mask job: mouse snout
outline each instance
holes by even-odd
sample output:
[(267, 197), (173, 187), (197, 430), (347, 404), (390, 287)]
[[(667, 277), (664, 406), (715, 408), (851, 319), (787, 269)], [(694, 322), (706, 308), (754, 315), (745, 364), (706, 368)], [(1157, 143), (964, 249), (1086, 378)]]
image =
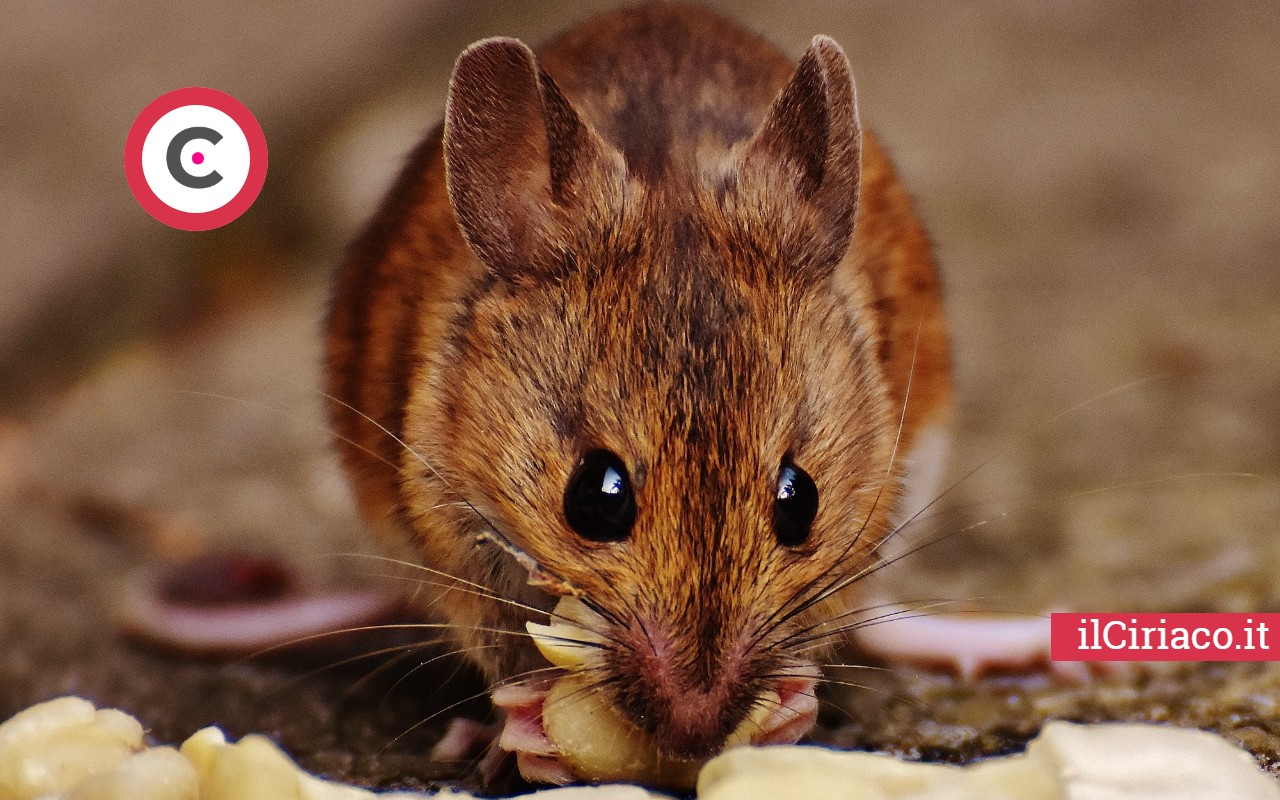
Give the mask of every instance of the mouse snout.
[(682, 646), (659, 635), (651, 635), (636, 644), (623, 668), (625, 689), (619, 692), (620, 705), (636, 724), (650, 734), (661, 750), (671, 757), (686, 759), (706, 758), (720, 751), (729, 737), (746, 718), (756, 701), (756, 689), (745, 680), (742, 658), (730, 648), (727, 652), (703, 639), (697, 646)]
[(701, 759), (713, 755), (722, 749), (726, 740), (745, 716), (745, 712), (733, 710), (742, 703), (730, 700), (729, 694), (717, 687), (711, 691), (686, 690), (682, 692), (678, 686), (669, 686), (649, 703), (653, 721), (652, 732), (660, 748), (671, 756), (684, 759)]

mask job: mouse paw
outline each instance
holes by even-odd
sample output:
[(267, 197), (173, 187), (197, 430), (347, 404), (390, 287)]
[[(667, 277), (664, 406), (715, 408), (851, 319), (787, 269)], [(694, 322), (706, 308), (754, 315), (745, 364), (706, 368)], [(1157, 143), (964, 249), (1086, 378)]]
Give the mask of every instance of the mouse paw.
[(459, 717), (450, 720), (445, 733), (432, 749), (429, 756), (432, 761), (447, 763), (465, 762), (477, 758), (492, 745), (499, 732), (498, 725), (487, 725), (468, 718)]
[(505, 719), (497, 741), (498, 748), (515, 755), (520, 774), (526, 781), (562, 785), (574, 782), (575, 776), (569, 767), (560, 760), (558, 747), (549, 739), (543, 723), (542, 712), (552, 680), (497, 687), (492, 694), (492, 701), (495, 706), (505, 711)]
[(509, 754), (497, 746), (497, 740), (502, 726), (498, 724), (484, 724), (468, 718), (458, 717), (450, 721), (445, 733), (430, 751), (431, 760), (442, 763), (473, 763), (483, 786), (493, 785), (507, 769)]
[[(815, 667), (809, 667), (802, 673), (782, 680), (775, 688), (776, 702), (765, 703), (767, 714), (755, 722), (759, 730), (753, 731), (743, 730), (748, 736), (745, 743), (760, 745), (792, 744), (798, 741), (811, 731), (817, 722), (819, 704), (815, 689), (818, 672)], [(735, 744), (731, 736), (730, 744)]]

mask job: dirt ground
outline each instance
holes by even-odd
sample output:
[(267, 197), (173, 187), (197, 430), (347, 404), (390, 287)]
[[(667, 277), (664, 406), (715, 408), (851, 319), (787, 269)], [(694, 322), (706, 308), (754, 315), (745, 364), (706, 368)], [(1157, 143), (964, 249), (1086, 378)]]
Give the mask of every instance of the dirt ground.
[[(1269, 4), (1070, 3), (737, 3), (733, 12), (795, 54), (819, 31), (834, 35), (851, 54), (865, 118), (894, 154), (938, 245), (955, 341), (960, 407), (947, 504), (914, 535), (958, 532), (880, 575), (878, 589), (904, 599), (941, 597), (1000, 611), (1280, 611), (1280, 154), (1280, 10)], [(458, 665), (412, 659), (371, 675), (377, 659), (322, 670), (335, 656), (226, 662), (183, 658), (126, 641), (114, 623), (117, 605), (148, 571), (206, 550), (244, 549), (282, 556), (314, 586), (377, 583), (381, 570), (354, 554), (370, 552), (331, 454), (317, 396), (320, 323), (329, 271), (417, 134), (440, 116), (450, 61), (471, 40), (500, 32), (536, 41), (589, 11), (586, 5), (511, 7), (482, 2), (414, 29), (423, 51), (396, 62), (378, 88), (301, 116), (316, 132), (290, 134), (292, 154), (272, 176), (260, 208), (214, 235), (149, 233), (168, 262), (161, 291), (113, 295), (109, 309), (94, 299), (100, 283), (67, 284), (63, 303), (37, 317), (5, 371), (0, 439), (0, 719), (35, 701), (70, 692), (137, 714), (157, 741), (176, 742), (206, 724), (272, 735), (308, 769), (371, 786), (426, 786), (469, 777), (425, 757), (449, 715), (486, 713), (482, 698), (436, 714), (482, 688)], [(1045, 719), (1162, 721), (1213, 729), (1248, 748), (1280, 778), (1280, 664), (1203, 664), (1107, 677), (1083, 686), (1041, 673), (966, 681), (904, 669), (859, 680), (872, 688), (834, 692), (818, 739), (951, 762), (1017, 749)], [(115, 285), (130, 286), (130, 260), (111, 261)], [(28, 235), (57, 230), (54, 217)]]

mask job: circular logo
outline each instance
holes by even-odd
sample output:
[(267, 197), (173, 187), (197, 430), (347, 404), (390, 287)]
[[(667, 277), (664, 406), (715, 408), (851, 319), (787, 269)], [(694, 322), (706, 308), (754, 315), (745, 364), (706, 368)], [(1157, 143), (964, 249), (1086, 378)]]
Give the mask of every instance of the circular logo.
[(174, 228), (189, 231), (206, 231), (228, 224), (245, 212), (257, 198), (265, 181), (268, 163), (265, 136), (254, 115), (242, 104), (228, 94), (208, 88), (192, 87), (168, 92), (150, 103), (133, 122), (125, 142), (124, 165), (128, 184), (138, 202), (155, 219)]

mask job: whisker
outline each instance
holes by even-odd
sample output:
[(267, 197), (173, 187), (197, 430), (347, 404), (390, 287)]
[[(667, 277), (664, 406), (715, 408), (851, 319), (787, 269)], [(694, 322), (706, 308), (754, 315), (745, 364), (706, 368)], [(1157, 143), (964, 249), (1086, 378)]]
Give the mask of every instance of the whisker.
[[(826, 576), (818, 575), (808, 581), (795, 591), (782, 603), (761, 623), (757, 625), (752, 637), (748, 643), (747, 649), (754, 649), (766, 637), (775, 630), (806, 610), (814, 604), (803, 600), (804, 596)], [(838, 560), (843, 561), (851, 551), (874, 515), (874, 511), (880, 500), (884, 487), (882, 483), (870, 510), (863, 522), (862, 526), (842, 553)], [(798, 602), (799, 606), (789, 609), (788, 607)], [(827, 589), (819, 589), (819, 594), (823, 594)]]
[[(890, 622), (938, 616), (944, 613), (966, 613), (964, 612), (925, 612), (913, 609), (908, 609), (902, 614), (897, 616), (887, 615), (867, 620), (861, 620), (799, 640), (792, 645), (797, 648), (796, 652), (801, 653), (820, 647), (819, 645), (806, 648), (805, 645), (830, 637), (841, 635), (847, 632)], [(1029, 617), (1044, 617), (1044, 614), (1025, 614)]]
[(531, 675), (563, 670), (559, 667), (550, 666), (523, 671), (505, 679), (499, 680), (486, 689), (463, 698), (417, 721), (392, 738), (385, 744), (380, 752), (384, 752), (402, 738), (438, 717), (466, 704), (491, 694), (494, 689), (505, 686), (517, 684)]
[[(589, 694), (598, 693), (608, 687), (621, 682), (621, 676), (614, 675), (584, 682), (584, 685), (580, 686), (566, 694), (544, 703), (544, 714), (546, 709), (571, 702)], [(580, 675), (585, 672), (604, 672), (604, 667), (587, 667), (580, 670), (575, 670), (573, 675)]]
[(368, 659), (395, 654), (401, 657), (409, 655), (418, 650), (431, 646), (432, 642), (412, 642), (373, 649), (330, 662), (294, 676), (282, 688), (289, 688), (326, 672)]
[(810, 607), (842, 591), (858, 581), (866, 578), (904, 559), (916, 554), (926, 548), (986, 525), (996, 520), (1008, 516), (1009, 511), (955, 530), (945, 532), (918, 545), (890, 559), (879, 558), (875, 563), (867, 565), (853, 574), (844, 578), (817, 597), (810, 603)]
[(1144, 479), (1122, 483), (1073, 491), (1050, 499), (1046, 502), (1056, 502), (1090, 496), (1103, 493), (1128, 489), (1143, 488), (1190, 479), (1221, 478), (1248, 478), (1266, 480), (1280, 480), (1280, 476), (1252, 472), (1211, 471), (1207, 472), (1191, 472)]
[[(474, 513), (487, 527), (487, 534), (499, 540), (506, 549), (518, 558), (522, 557), (556, 580), (567, 586), (571, 583), (534, 560), (522, 549), (517, 546), (484, 514), (471, 502), (457, 493), (448, 479), (420, 453), (378, 421), (354, 406), (326, 392), (294, 383), (295, 387), (337, 404), (364, 419), (394, 441), (458, 497), (457, 501)], [(273, 412), (293, 419), (303, 419), (296, 414), (259, 402), (216, 393), (191, 390), (170, 390), (181, 393), (231, 401)], [(315, 427), (326, 430), (329, 434), (395, 469), (400, 469), (398, 465), (327, 426), (317, 423), (310, 423)], [(619, 621), (606, 610), (588, 603), (589, 608), (612, 622)], [(500, 599), (486, 587), (471, 584), (476, 588), (489, 593), (488, 598)], [(462, 580), (454, 576), (445, 576), (453, 580)]]
[(831, 662), (824, 662), (817, 665), (821, 669), (840, 669), (863, 670), (876, 671), (890, 673), (895, 672), (894, 668), (880, 665), (864, 664), (854, 664)]
[[(845, 588), (853, 582), (897, 561), (900, 557), (870, 565), (872, 569), (863, 568), (853, 576), (835, 580), (806, 600), (797, 601), (804, 594), (793, 595), (783, 607), (798, 601), (798, 605), (781, 615), (756, 638), (756, 643), (774, 629)], [(887, 533), (872, 549), (871, 554), (876, 554), (892, 539), (900, 534), (977, 473), (990, 465), (1003, 451), (997, 451), (970, 469)], [(1033, 426), (1028, 433), (1033, 433), (1048, 427), (1088, 406), (1120, 393), (1134, 389), (1162, 377), (1164, 373), (1153, 373), (1089, 397)], [(905, 419), (906, 408), (912, 377), (908, 377), (908, 389), (900, 422), (899, 437), (901, 434), (901, 421)], [(931, 546), (955, 534), (946, 534), (927, 542), (923, 546)], [(852, 541), (859, 540), (867, 527), (865, 521)], [(920, 551), (919, 546), (901, 555), (910, 555)], [(812, 589), (813, 581), (801, 588), (806, 592)], [(1000, 515), (979, 523), (986, 524), (1005, 515)], [(1242, 477), (1251, 473), (1225, 473)], [(841, 557), (846, 557), (852, 549), (847, 547)], [(913, 374), (915, 357), (913, 353)], [(963, 532), (973, 528), (968, 526)]]
[(1031, 498), (1004, 511), (921, 543), (891, 559), (882, 560), (859, 571), (845, 581), (837, 590), (842, 589), (928, 547), (955, 536), (970, 532), (1017, 513), (1023, 505), (1029, 505), (1032, 501), (1047, 505), (1064, 502), (1081, 497), (1133, 488), (1141, 488), (1191, 478), (1253, 478), (1272, 480), (1278, 477), (1264, 474), (1243, 472), (1198, 472), (1153, 478), (1074, 491), (1054, 496)]
[[(529, 637), (528, 632), (479, 626), (466, 626), (454, 623), (413, 622), (415, 623), (390, 623), (351, 627), (316, 633), (294, 638), (284, 642), (279, 642), (249, 654), (232, 663), (238, 665), (242, 665), (275, 651), (308, 642), (338, 636), (363, 632), (402, 630), (438, 630), (461, 629), (473, 631), (521, 637)], [(580, 642), (585, 646), (598, 643)]]
[[(834, 664), (820, 664), (821, 668), (846, 669), (865, 669), (885, 673), (891, 675), (905, 674), (914, 679), (923, 681), (935, 687), (945, 687), (945, 683), (937, 678), (913, 669), (908, 669), (901, 666), (893, 667), (874, 665)], [(836, 682), (834, 679), (824, 677), (820, 679), (825, 682)]]
[(884, 608), (893, 609), (884, 613), (856, 622), (860, 623), (894, 619), (909, 613), (925, 611), (932, 609), (955, 604), (960, 601), (940, 600), (918, 607), (903, 607), (903, 604), (892, 603), (880, 604), (872, 607), (847, 611), (791, 633), (780, 642), (779, 646), (784, 646), (789, 644), (802, 645), (812, 640), (803, 637), (815, 630), (843, 618)]
[(302, 422), (315, 429), (322, 430), (340, 441), (353, 447), (394, 469), (398, 469), (398, 466), (381, 455), (365, 447), (359, 443), (341, 434), (328, 425), (298, 414), (258, 401), (212, 392), (184, 389), (170, 389), (161, 390), (174, 393), (233, 402), (273, 413), (295, 421)]
[(871, 619), (875, 620), (890, 619), (897, 615), (912, 611), (923, 611), (964, 602), (972, 602), (973, 598), (962, 601), (947, 599), (895, 602), (887, 602), (848, 610), (841, 613), (800, 629), (789, 634), (780, 641), (778, 646), (783, 646), (814, 630), (851, 616), (884, 609), (892, 609)]
[[(360, 558), (378, 561), (433, 575), (454, 583), (461, 584), (474, 590), (471, 593), (484, 598), (506, 603), (531, 612), (547, 615), (551, 612), (501, 596), (488, 586), (418, 563), (377, 554), (354, 552), (337, 553), (338, 557)], [(408, 577), (391, 574), (382, 576), (403, 580), (412, 580)], [(446, 584), (434, 583), (438, 586), (446, 586)]]
[[(431, 645), (424, 645), (421, 647), (407, 650), (375, 666), (364, 675), (350, 684), (343, 693), (343, 697), (350, 697), (370, 683), (379, 675), (397, 666), (416, 652)], [(447, 652), (430, 660), (435, 660), (459, 654), (465, 650)], [(399, 685), (401, 679), (392, 684), (391, 690)], [(410, 672), (418, 668), (414, 667)]]
[[(756, 707), (764, 707), (770, 700), (762, 696), (756, 696), (752, 701), (742, 721), (749, 722), (763, 738), (766, 733), (762, 725), (754, 719), (752, 713)], [(774, 705), (780, 708), (784, 707), (782, 703), (776, 701), (772, 701)]]
[[(431, 659), (418, 664), (399, 677), (387, 690), (384, 694), (381, 703), (381, 707), (385, 707), (395, 690), (419, 670), (424, 668), (437, 659)], [(467, 665), (463, 660), (459, 659), (455, 663), (453, 670), (441, 681), (437, 683), (433, 691), (429, 692), (429, 697), (435, 697), (449, 684), (450, 684)]]
[(1088, 406), (1113, 396), (1153, 382), (1157, 380), (1170, 377), (1171, 373), (1164, 371), (1153, 372), (1124, 384), (1118, 385), (1087, 398), (1066, 409), (1048, 418), (1037, 426), (1026, 432), (1027, 435), (1033, 434), (1063, 419)]
[[(838, 711), (850, 721), (856, 723), (860, 721), (853, 715), (851, 711), (837, 704), (826, 704)], [(888, 691), (882, 688), (845, 682), (845, 685), (884, 694)], [(791, 710), (780, 701), (773, 701), (759, 696), (756, 702), (769, 702), (784, 710)], [(814, 699), (820, 702), (816, 692), (807, 692), (801, 691), (797, 693)], [(790, 675), (762, 676), (766, 678), (777, 677), (795, 677)], [(814, 679), (826, 682), (833, 682), (820, 679)]]
[[(484, 585), (417, 563), (380, 555), (354, 552), (338, 554), (343, 557), (364, 558), (380, 561), (441, 577), (450, 584), (407, 575), (400, 575), (392, 573), (373, 573), (379, 577), (396, 580), (416, 582), (425, 585), (436, 586), (450, 591), (454, 590), (503, 603), (530, 612), (561, 620), (603, 638), (611, 639), (608, 630), (601, 630), (587, 625), (577, 620), (571, 620), (553, 611), (549, 611), (501, 596)], [(579, 600), (591, 608), (585, 596), (579, 596)], [(454, 584), (461, 584), (466, 587), (475, 588), (462, 588)], [(441, 594), (432, 604), (439, 601)]]
[(444, 476), (442, 472), (429, 462), (424, 456), (379, 422), (350, 404), (328, 393), (317, 391), (319, 395), (351, 411), (375, 426), (399, 445), (435, 477), (479, 518), (487, 527), (485, 535), (496, 540), (524, 566), (526, 561), (566, 586), (573, 585), (561, 576), (548, 569), (511, 541), (492, 520), (485, 515), (471, 502), (460, 494)]
[[(817, 677), (816, 682), (838, 685), (858, 690), (866, 690), (885, 697), (905, 702), (926, 713), (933, 713), (934, 709), (930, 704), (908, 693), (890, 688), (823, 677)], [(863, 722), (853, 716), (851, 711), (838, 704), (829, 703), (825, 706), (838, 710), (854, 723)], [(766, 677), (798, 677), (793, 675), (780, 674)], [(894, 670), (883, 667), (877, 668), (894, 674)], [(804, 692), (806, 696), (817, 698), (815, 693)], [(936, 685), (942, 685), (939, 681), (929, 680)]]
[[(918, 349), (924, 318), (923, 312), (918, 321), (908, 378), (888, 466), (877, 490), (876, 495), (862, 525), (839, 556), (838, 561), (843, 562), (856, 547), (880, 503), (885, 489), (891, 480), (898, 455), (907, 415), (918, 355)], [(750, 647), (755, 647), (766, 636), (778, 627), (811, 607), (811, 603), (801, 602), (799, 608), (778, 615), (780, 610), (785, 609), (807, 593), (821, 578), (816, 578), (808, 582), (781, 604), (757, 630), (758, 634), (751, 639)], [(819, 590), (820, 595), (826, 590)]]

